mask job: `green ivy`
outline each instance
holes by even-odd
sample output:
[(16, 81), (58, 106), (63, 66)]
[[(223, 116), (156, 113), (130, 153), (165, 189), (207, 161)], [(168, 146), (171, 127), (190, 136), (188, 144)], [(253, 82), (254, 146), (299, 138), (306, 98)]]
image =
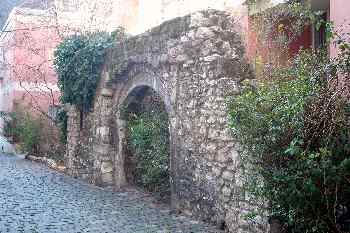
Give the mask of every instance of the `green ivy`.
[(116, 40), (124, 38), (126, 33), (121, 29), (119, 29), (111, 34), (103, 32), (91, 33), (80, 35), (75, 35), (67, 37), (56, 49), (55, 54), (54, 66), (58, 75), (58, 85), (61, 91), (61, 103), (67, 103), (75, 105), (80, 109), (84, 111), (88, 111), (92, 105), (96, 89), (99, 81), (101, 69), (104, 61), (107, 48), (111, 47)]

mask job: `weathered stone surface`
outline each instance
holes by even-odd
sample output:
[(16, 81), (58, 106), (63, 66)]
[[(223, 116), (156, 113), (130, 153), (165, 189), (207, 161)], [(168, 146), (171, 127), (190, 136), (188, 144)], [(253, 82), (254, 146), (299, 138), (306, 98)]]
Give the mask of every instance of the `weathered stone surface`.
[(107, 162), (102, 162), (101, 166), (101, 170), (102, 174), (106, 173), (110, 173), (113, 172), (113, 163), (109, 161)]
[[(79, 177), (84, 177), (92, 183), (100, 185), (113, 185), (120, 187), (126, 184), (125, 165), (125, 122), (123, 118), (123, 106), (137, 100), (137, 97), (130, 94), (146, 86), (154, 90), (162, 98), (169, 116), (171, 185), (172, 194), (172, 206), (199, 218), (215, 224), (226, 225), (229, 232), (263, 232), (265, 222), (247, 228), (248, 222), (243, 218), (246, 203), (238, 169), (240, 162), (235, 143), (228, 128), (226, 96), (239, 94), (241, 80), (252, 78), (244, 58), (244, 53), (239, 34), (235, 31), (231, 17), (223, 12), (208, 10), (166, 22), (150, 31), (117, 44), (108, 52), (99, 89), (96, 96), (93, 111), (84, 117), (82, 126), (79, 113), (72, 106), (69, 112), (68, 131), (68, 141), (66, 163), (69, 174)], [(105, 89), (109, 90), (107, 95)]]
[(226, 180), (231, 181), (234, 179), (234, 173), (230, 171), (224, 171), (222, 175), (222, 178)]
[(112, 97), (113, 95), (113, 90), (107, 88), (103, 88), (101, 91), (101, 95), (107, 97)]

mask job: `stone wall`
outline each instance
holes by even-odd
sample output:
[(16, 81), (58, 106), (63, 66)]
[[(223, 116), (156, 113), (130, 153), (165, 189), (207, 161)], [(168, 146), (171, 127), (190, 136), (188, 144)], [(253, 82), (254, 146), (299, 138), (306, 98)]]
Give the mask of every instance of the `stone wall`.
[(80, 116), (74, 107), (70, 107), (69, 116), (68, 148), (66, 156), (67, 166), (70, 174), (86, 179), (97, 185), (112, 185), (119, 187), (126, 185), (124, 165), (125, 122), (121, 116), (124, 105), (128, 102), (129, 94), (137, 88), (145, 86), (150, 87), (159, 94), (165, 104), (169, 116), (171, 184), (172, 195), (171, 200), (173, 208), (177, 208), (198, 218), (227, 228), (228, 232), (266, 232), (266, 226), (264, 221), (258, 224), (247, 223), (244, 219), (244, 214), (255, 206), (246, 198), (240, 177), (241, 167), (237, 145), (228, 128), (226, 97), (239, 94), (241, 81), (253, 77), (244, 58), (244, 50), (239, 34), (234, 31), (233, 20), (228, 14), (219, 11), (209, 10), (196, 13), (169, 21), (143, 34), (117, 44), (109, 51), (92, 112), (80, 122)]

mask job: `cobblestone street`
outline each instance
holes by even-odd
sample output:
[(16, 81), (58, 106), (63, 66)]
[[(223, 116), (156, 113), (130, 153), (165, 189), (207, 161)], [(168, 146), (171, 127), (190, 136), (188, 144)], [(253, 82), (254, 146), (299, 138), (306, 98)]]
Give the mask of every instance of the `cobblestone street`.
[(164, 232), (194, 233), (201, 232), (209, 233), (220, 232), (208, 228), (202, 224), (182, 216), (169, 215), (169, 210), (162, 208), (156, 208), (147, 201), (132, 193), (124, 192), (117, 193), (92, 186), (49, 169), (43, 166), (14, 156), (0, 155), (0, 233), (11, 232), (36, 232), (45, 233), (58, 232), (62, 233), (93, 232), (143, 233)]

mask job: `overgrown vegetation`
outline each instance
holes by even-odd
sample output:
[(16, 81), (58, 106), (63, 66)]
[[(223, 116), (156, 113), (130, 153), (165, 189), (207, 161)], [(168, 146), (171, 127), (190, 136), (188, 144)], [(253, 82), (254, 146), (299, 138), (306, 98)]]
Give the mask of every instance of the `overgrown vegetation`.
[[(248, 2), (249, 7), (254, 14), (250, 20), (250, 24), (254, 32), (256, 33), (259, 40), (269, 43), (273, 43), (272, 47), (277, 47), (280, 49), (287, 48), (305, 29), (307, 25), (314, 24), (317, 31), (322, 27), (325, 27), (327, 33), (331, 32), (332, 24), (326, 21), (323, 16), (324, 12), (322, 11), (314, 11), (306, 4), (297, 0), (286, 1), (289, 3), (283, 3), (276, 6), (265, 9), (264, 2), (268, 7), (272, 2), (268, 0), (264, 1), (250, 0)], [(262, 6), (262, 10), (257, 10), (260, 8), (255, 6)], [(328, 34), (327, 37), (332, 35)]]
[[(58, 47), (55, 53), (55, 67), (59, 77), (58, 83), (62, 94), (60, 102), (64, 104), (68, 103), (77, 106), (81, 113), (87, 112), (92, 106), (93, 100), (99, 80), (101, 69), (103, 64), (107, 49), (112, 46), (115, 41), (124, 39), (126, 36), (123, 30), (119, 29), (111, 35), (107, 33), (97, 33), (82, 35), (76, 35), (66, 38)], [(144, 107), (142, 111), (128, 116), (128, 133), (129, 148), (136, 157), (138, 161), (136, 169), (135, 180), (137, 184), (154, 193), (162, 197), (167, 196), (170, 191), (169, 184), (169, 148), (168, 121), (166, 111), (155, 104), (151, 104), (147, 107)], [(59, 125), (62, 132), (62, 140), (66, 141), (67, 125), (67, 112), (61, 111), (58, 117)]]
[[(323, 11), (313, 11), (304, 1), (292, 0), (287, 3), (282, 3), (272, 7), (266, 7), (271, 5), (271, 0), (251, 0), (247, 1), (251, 14), (249, 17), (250, 28), (248, 37), (251, 42), (254, 55), (253, 65), (255, 69), (255, 73), (258, 78), (270, 78), (271, 69), (288, 65), (288, 58), (298, 52), (298, 45), (302, 45), (300, 42), (300, 37), (302, 34), (304, 38), (307, 33), (322, 31), (326, 32), (319, 43), (318, 47), (326, 46), (326, 42), (329, 42), (332, 37), (332, 23), (327, 21)], [(302, 46), (308, 46), (306, 43)]]
[(170, 194), (169, 161), (169, 141), (168, 118), (167, 114), (164, 108), (161, 108), (159, 103), (154, 103), (143, 108), (142, 111), (136, 114), (129, 114), (128, 121), (128, 145), (129, 149), (137, 158), (136, 175), (135, 173), (136, 184), (155, 194), (163, 200), (169, 198)]
[(54, 64), (58, 77), (58, 84), (62, 94), (60, 100), (62, 104), (69, 103), (77, 106), (82, 111), (88, 111), (92, 105), (93, 100), (98, 83), (107, 48), (111, 47), (116, 40), (125, 38), (125, 34), (123, 29), (119, 29), (110, 34), (103, 32), (91, 33), (80, 35), (74, 35), (66, 38), (57, 48), (55, 52), (55, 59)]
[[(56, 48), (54, 64), (58, 77), (58, 83), (61, 93), (60, 100), (61, 104), (71, 104), (77, 106), (81, 113), (81, 117), (83, 117), (83, 113), (89, 111), (92, 106), (93, 101), (97, 86), (100, 79), (101, 69), (104, 62), (107, 49), (112, 46), (115, 41), (124, 39), (126, 35), (123, 29), (120, 28), (111, 33), (102, 32), (90, 33), (79, 35), (75, 35), (68, 37)], [(59, 112), (57, 121), (58, 125), (61, 130), (61, 142), (66, 143), (67, 131), (67, 114), (63, 109)]]
[(37, 154), (39, 149), (40, 135), (40, 122), (35, 120), (28, 114), (23, 115), (19, 115), (18, 113), (13, 112), (9, 114), (9, 120), (5, 122), (4, 133), (5, 136), (11, 138), (16, 142), (20, 142), (20, 149), (23, 151), (34, 154)]
[[(280, 220), (284, 226), (287, 232), (300, 233), (316, 232), (321, 233), (342, 233), (350, 231), (350, 134), (349, 122), (350, 110), (348, 91), (349, 87), (348, 81), (350, 66), (350, 46), (346, 41), (338, 40), (341, 52), (337, 58), (331, 60), (325, 53), (318, 51), (302, 51), (293, 59), (287, 68), (274, 68), (267, 79), (261, 80), (254, 86), (247, 85), (239, 96), (231, 101), (230, 110), (230, 120), (232, 130), (244, 149), (242, 156), (246, 171), (246, 180), (247, 192), (256, 199), (266, 201), (269, 205), (270, 216)], [(254, 213), (249, 216), (254, 218)]]
[(4, 136), (10, 139), (14, 143), (18, 145), (21, 152), (27, 153), (31, 155), (40, 156), (45, 156), (59, 160), (63, 159), (64, 148), (63, 144), (59, 143), (57, 140), (60, 134), (60, 133), (55, 126), (55, 124), (39, 114), (37, 115), (33, 115), (26, 109), (22, 107), (16, 106), (13, 112), (6, 114), (3, 118), (5, 119), (4, 132)]

